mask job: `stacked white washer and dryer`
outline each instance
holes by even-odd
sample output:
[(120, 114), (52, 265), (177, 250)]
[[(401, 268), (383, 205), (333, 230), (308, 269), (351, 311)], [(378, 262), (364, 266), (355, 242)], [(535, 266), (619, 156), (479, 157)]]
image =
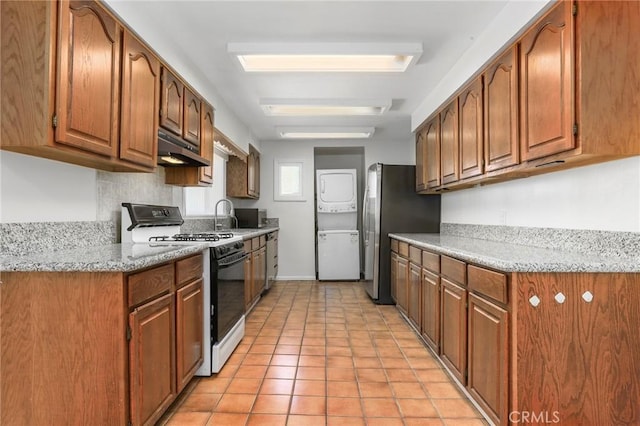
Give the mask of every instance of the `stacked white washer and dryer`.
[(328, 169), (316, 171), (317, 199), (317, 219), (318, 229), (317, 242), (318, 264), (318, 280), (358, 280), (360, 276), (360, 249), (359, 232), (357, 228), (357, 169)]

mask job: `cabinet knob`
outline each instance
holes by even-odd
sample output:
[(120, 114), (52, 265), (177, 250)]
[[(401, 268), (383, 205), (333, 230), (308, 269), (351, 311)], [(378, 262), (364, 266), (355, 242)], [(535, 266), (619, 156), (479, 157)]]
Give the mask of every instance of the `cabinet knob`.
[(537, 307), (541, 302), (540, 298), (537, 296), (535, 295), (530, 298), (529, 297), (529, 302), (533, 307)]
[(566, 299), (565, 295), (561, 292), (560, 292), (556, 294), (554, 298), (558, 304), (562, 304), (564, 303)]
[(588, 303), (592, 302), (593, 298), (593, 294), (589, 291), (585, 291), (582, 295), (582, 299), (586, 302)]

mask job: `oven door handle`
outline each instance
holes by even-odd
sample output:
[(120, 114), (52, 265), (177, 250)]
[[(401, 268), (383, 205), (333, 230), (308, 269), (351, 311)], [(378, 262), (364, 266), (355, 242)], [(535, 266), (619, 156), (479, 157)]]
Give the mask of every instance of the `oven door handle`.
[(222, 262), (218, 261), (218, 268), (222, 269), (230, 267), (238, 263), (242, 262), (250, 256), (248, 254), (244, 254), (243, 256), (237, 259), (232, 261), (226, 262), (223, 260)]

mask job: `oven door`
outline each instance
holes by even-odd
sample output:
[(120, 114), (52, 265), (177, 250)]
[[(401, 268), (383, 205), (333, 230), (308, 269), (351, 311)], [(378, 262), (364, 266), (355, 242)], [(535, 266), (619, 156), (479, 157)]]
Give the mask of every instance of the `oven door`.
[(224, 258), (218, 260), (211, 258), (213, 266), (211, 296), (212, 302), (211, 335), (213, 344), (222, 340), (233, 326), (238, 322), (244, 313), (244, 286), (245, 282), (244, 267), (244, 261), (249, 256), (245, 254), (242, 256), (229, 261)]

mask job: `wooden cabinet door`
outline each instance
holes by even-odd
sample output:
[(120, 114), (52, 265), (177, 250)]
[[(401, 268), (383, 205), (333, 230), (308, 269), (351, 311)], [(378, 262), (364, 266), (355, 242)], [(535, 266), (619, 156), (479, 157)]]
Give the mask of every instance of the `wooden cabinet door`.
[(118, 146), (120, 82), (121, 42), (122, 27), (98, 3), (87, 1), (60, 1), (59, 6), (59, 64), (56, 83), (57, 91), (57, 122), (55, 136), (56, 142), (108, 157), (118, 157)]
[(483, 82), (481, 77), (479, 77), (459, 95), (459, 133), (460, 165), (460, 178), (463, 179), (481, 175), (483, 172), (483, 151), (484, 145), (483, 141), (484, 137), (483, 130)]
[(418, 265), (411, 262), (409, 266), (408, 293), (407, 311), (409, 320), (410, 320), (419, 332), (421, 328), (422, 318), (421, 319), (422, 311), (421, 283), (422, 271), (421, 265)]
[(202, 107), (200, 99), (188, 88), (184, 86), (184, 102), (183, 111), (184, 115), (183, 122), (183, 130), (182, 135), (185, 140), (195, 146), (200, 147), (201, 114)]
[(463, 385), (467, 383), (465, 379), (467, 360), (467, 309), (466, 305), (467, 294), (465, 289), (442, 277), (441, 282), (441, 359), (450, 369), (453, 374)]
[(573, 133), (574, 109), (574, 26), (572, 11), (573, 2), (565, 1), (558, 4), (536, 25), (525, 34), (521, 41), (520, 58), (520, 89), (521, 145), (523, 161), (543, 157), (572, 149), (576, 146)]
[(397, 268), (397, 282), (396, 287), (397, 301), (397, 306), (403, 313), (407, 314), (408, 310), (408, 282), (409, 264), (408, 260), (402, 257), (398, 257)]
[(174, 294), (170, 293), (154, 300), (134, 310), (129, 316), (129, 325), (131, 332), (131, 338), (129, 346), (129, 377), (131, 418), (133, 425), (154, 425), (176, 396), (175, 365), (175, 338), (174, 329), (175, 313)]
[(149, 49), (140, 42), (129, 32), (125, 30), (123, 40), (122, 88), (121, 105), (120, 154), (119, 158), (149, 167), (155, 167), (157, 160), (157, 139), (160, 75), (160, 65), (158, 60)]
[(422, 129), (416, 133), (416, 146), (415, 150), (416, 160), (416, 166), (415, 170), (416, 176), (416, 192), (424, 191), (427, 187), (426, 164), (426, 146), (425, 133), (424, 129)]
[(266, 251), (265, 247), (263, 247), (253, 252), (253, 276), (252, 299), (253, 300), (257, 299), (261, 294), (265, 287), (266, 281)]
[(508, 380), (507, 375), (509, 367), (508, 336), (508, 314), (506, 310), (473, 294), (469, 294), (468, 351), (469, 355), (468, 366), (468, 386), (469, 391), (476, 401), (483, 407), (485, 412), (491, 417), (495, 424), (508, 424)]
[(200, 174), (200, 182), (203, 183), (209, 184), (213, 183), (214, 151), (215, 130), (214, 127), (214, 110), (212, 106), (203, 102), (201, 121), (201, 138), (200, 155), (211, 162), (210, 166), (202, 167), (199, 168)]
[(518, 88), (517, 45), (514, 45), (490, 65), (484, 75), (485, 88), (484, 93), (484, 145), (485, 171), (491, 171), (518, 164), (519, 160), (518, 117)]
[(397, 290), (398, 270), (398, 266), (399, 256), (395, 252), (391, 253), (390, 277), (390, 287), (391, 297), (393, 302), (397, 304)]
[(422, 271), (422, 328), (421, 326), (422, 335), (428, 344), (433, 348), (436, 353), (439, 353), (440, 341), (440, 278), (435, 274), (424, 269)]
[(176, 291), (176, 342), (177, 346), (176, 356), (177, 392), (179, 393), (186, 386), (202, 363), (203, 357), (203, 280), (199, 279), (181, 288)]
[(429, 122), (427, 124), (424, 129), (426, 150), (426, 158), (424, 159), (427, 190), (440, 186), (441, 182), (441, 172), (440, 129), (440, 116), (438, 115)]
[(441, 177), (441, 181), (443, 185), (449, 183), (456, 182), (459, 178), (459, 138), (458, 105), (458, 100), (456, 99), (447, 106), (440, 114), (441, 120)]
[(245, 279), (244, 290), (245, 312), (248, 312), (251, 307), (253, 299), (253, 269), (252, 264), (253, 254), (250, 254), (246, 259), (244, 263), (244, 273)]
[(255, 167), (254, 188), (254, 194), (256, 198), (260, 198), (260, 182), (261, 164), (260, 153), (256, 151), (255, 156)]
[(184, 85), (180, 80), (167, 69), (163, 67), (161, 70), (161, 98), (160, 121), (160, 125), (166, 129), (171, 131), (177, 135), (182, 135), (183, 122), (184, 92)]

